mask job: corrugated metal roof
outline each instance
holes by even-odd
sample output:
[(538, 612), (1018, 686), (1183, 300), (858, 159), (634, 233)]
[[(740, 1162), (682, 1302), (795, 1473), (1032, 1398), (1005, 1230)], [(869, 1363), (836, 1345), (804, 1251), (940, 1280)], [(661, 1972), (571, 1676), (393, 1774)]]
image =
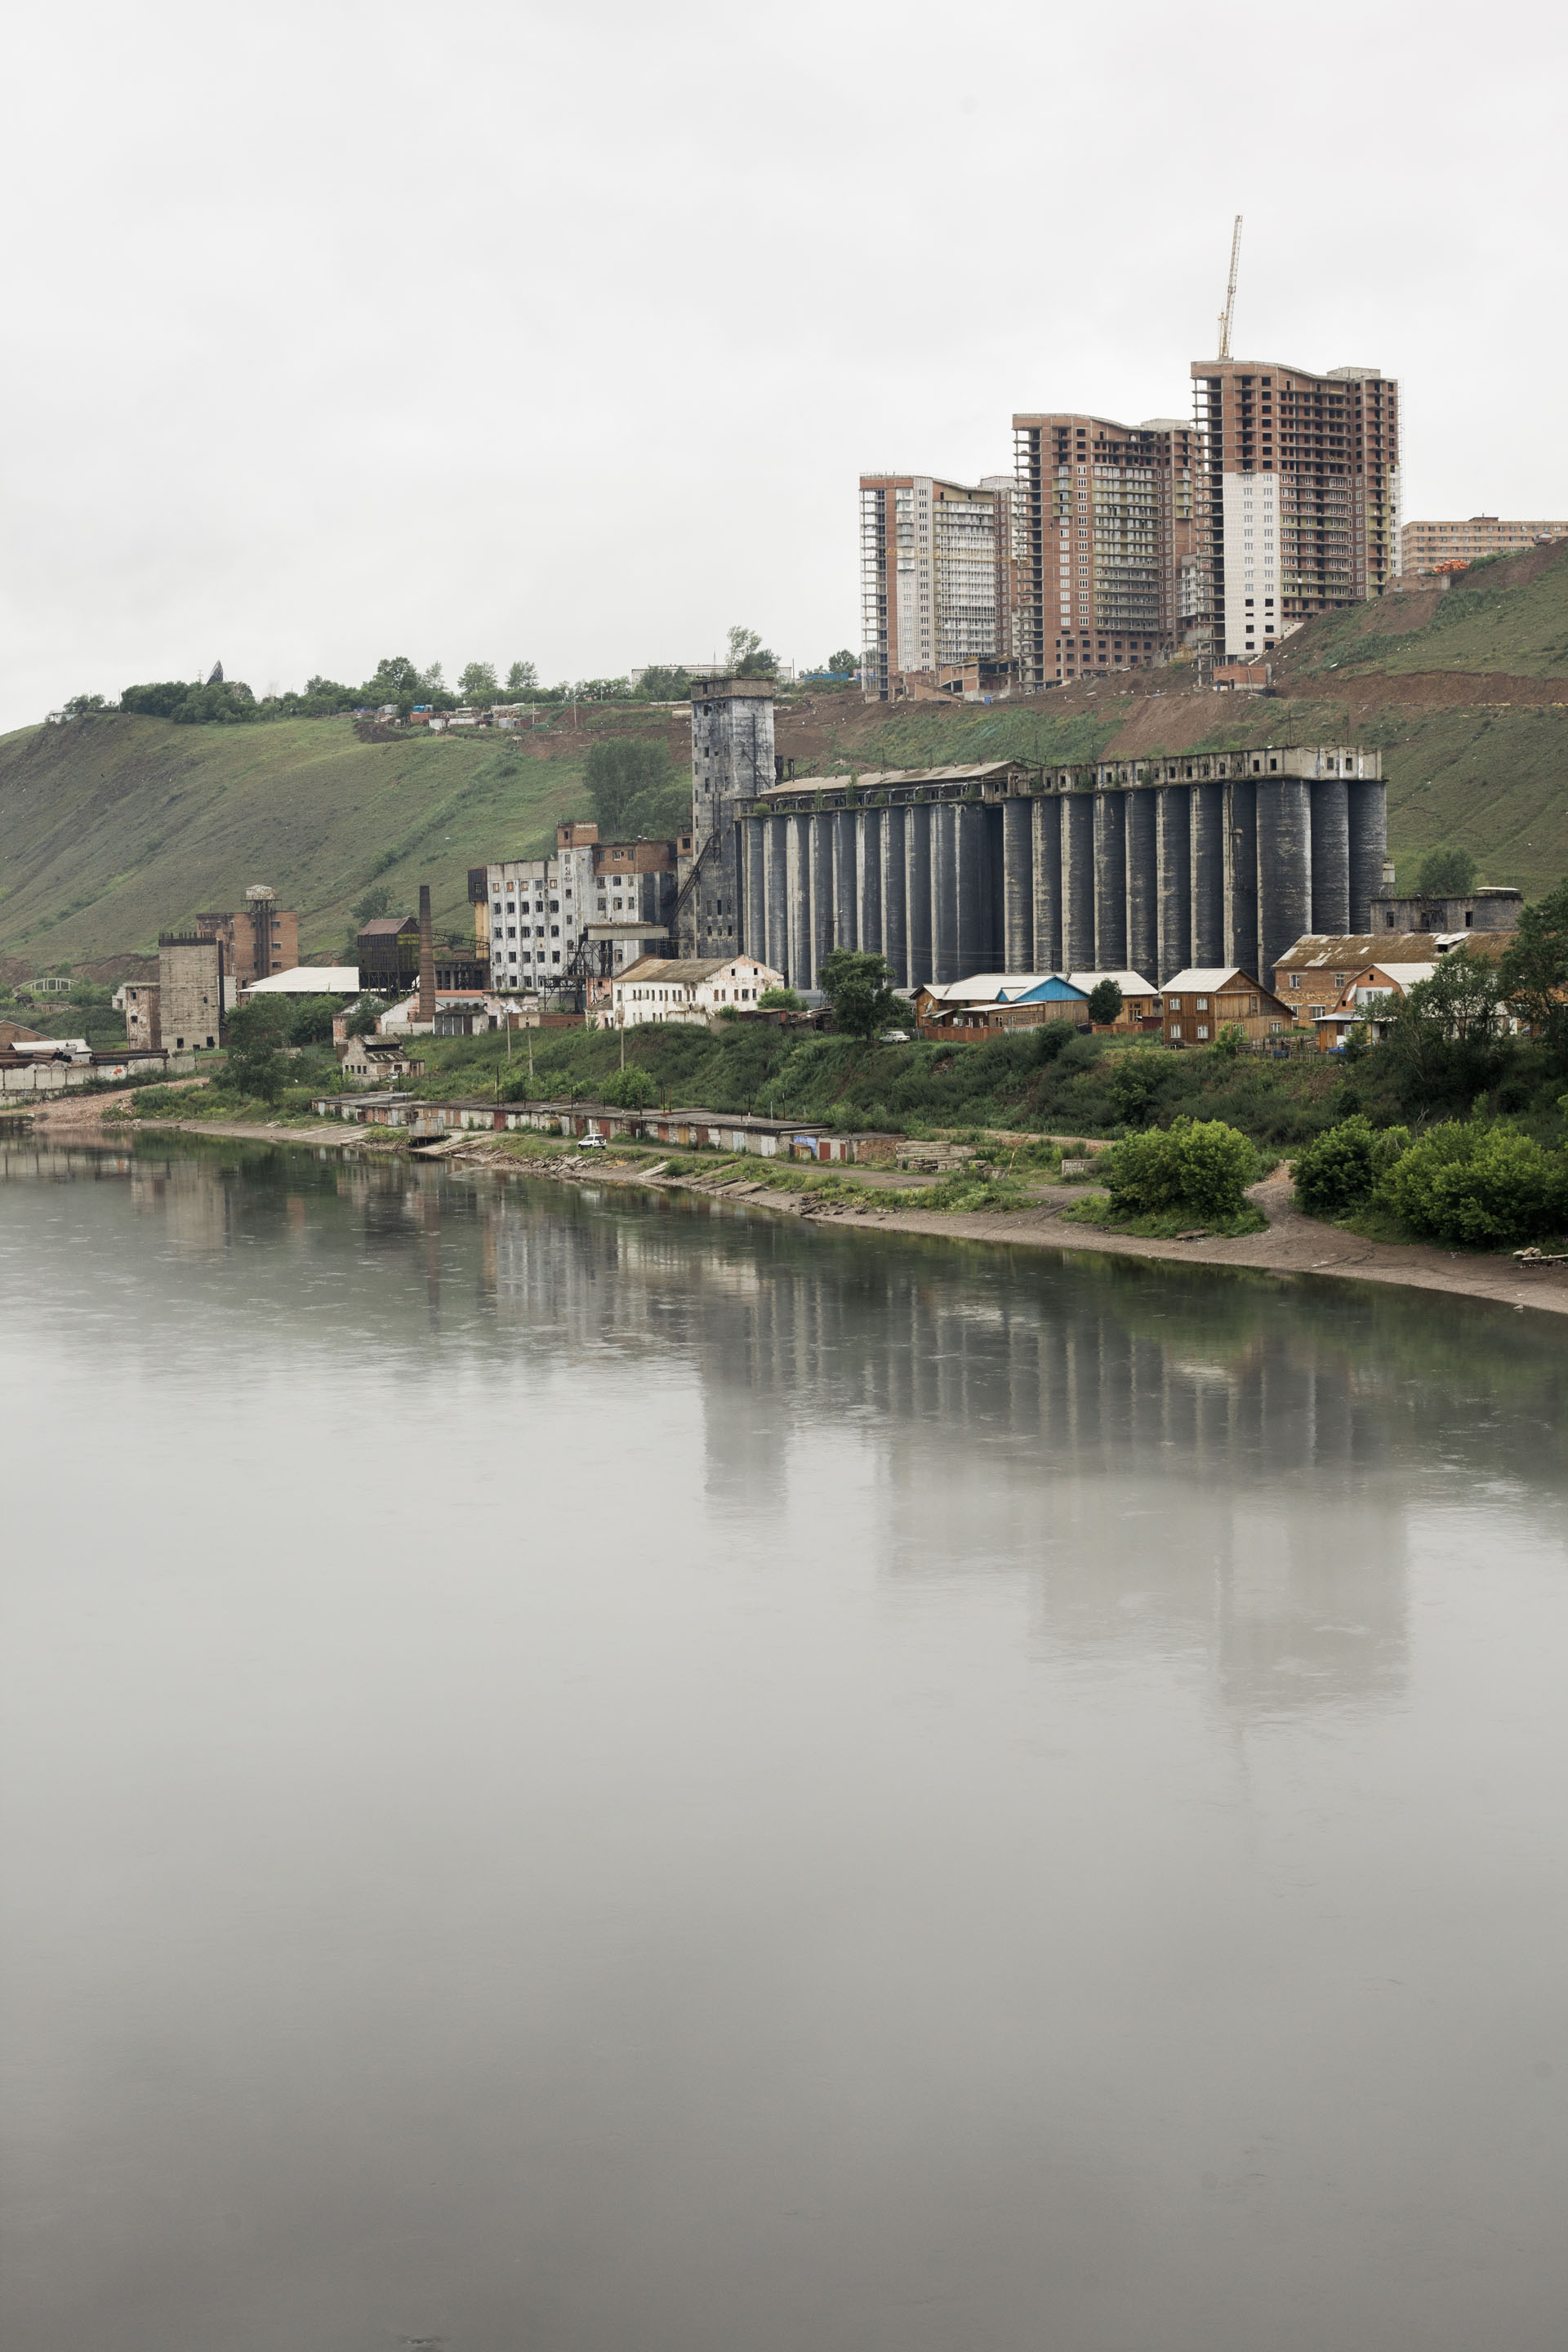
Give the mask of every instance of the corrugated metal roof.
[(1233, 980), (1251, 989), (1258, 984), (1239, 969), (1234, 968), (1188, 968), (1163, 982), (1163, 992), (1168, 994), (1189, 992), (1219, 993)]
[(644, 958), (616, 977), (616, 985), (635, 978), (641, 980), (658, 980), (674, 984), (695, 986), (736, 965), (742, 965), (765, 974), (772, 969), (742, 952), (731, 956), (710, 960), (670, 960), (657, 958)]
[(844, 790), (854, 784), (860, 791), (887, 789), (895, 786), (952, 782), (1005, 772), (1018, 763), (1009, 760), (1001, 760), (972, 764), (939, 766), (911, 771), (861, 771), (852, 774), (799, 776), (765, 788), (758, 796), (764, 799), (773, 795)]
[(1131, 970), (1082, 972), (1075, 971), (1068, 975), (1072, 984), (1089, 994), (1098, 983), (1107, 980), (1114, 982), (1124, 995), (1153, 995), (1159, 993), (1155, 984)]

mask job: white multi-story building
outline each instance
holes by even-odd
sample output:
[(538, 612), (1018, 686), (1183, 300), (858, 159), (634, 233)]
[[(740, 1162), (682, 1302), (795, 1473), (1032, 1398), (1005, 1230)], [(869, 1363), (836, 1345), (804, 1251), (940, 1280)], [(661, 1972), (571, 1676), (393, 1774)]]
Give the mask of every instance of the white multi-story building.
[(1222, 475), (1224, 574), (1227, 591), (1225, 606), (1225, 655), (1227, 659), (1246, 659), (1275, 647), (1284, 634), (1280, 535), (1281, 479), (1277, 474), (1229, 472)]
[[(501, 861), (470, 870), (468, 878), (478, 948), (489, 958), (491, 986), (500, 991), (547, 993), (583, 979), (610, 977), (663, 945), (675, 887), (676, 845), (651, 841), (606, 845), (599, 842), (596, 823), (571, 821), (558, 825), (556, 856), (540, 859)], [(578, 955), (585, 941), (593, 952)]]
[(934, 478), (889, 474), (860, 477), (863, 629), (862, 688), (868, 698), (889, 698), (893, 679), (975, 659), (1004, 662), (1011, 657), (1012, 521), (1014, 486), (1010, 478), (992, 476), (976, 488)]
[(783, 975), (751, 957), (743, 955), (723, 960), (665, 960), (647, 957), (613, 982), (612, 1024), (618, 1027), (664, 1023), (703, 1024), (728, 1006), (742, 1010), (754, 1009), (763, 992), (784, 986)]

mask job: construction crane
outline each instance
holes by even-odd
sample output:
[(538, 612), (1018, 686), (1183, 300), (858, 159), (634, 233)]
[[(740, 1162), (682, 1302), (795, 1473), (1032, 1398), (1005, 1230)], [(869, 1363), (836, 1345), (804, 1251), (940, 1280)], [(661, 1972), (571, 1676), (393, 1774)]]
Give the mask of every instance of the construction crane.
[(1230, 341), (1236, 299), (1243, 216), (1239, 213), (1235, 218), (1226, 308), (1218, 319), (1218, 359), (1227, 362), (1231, 356)]

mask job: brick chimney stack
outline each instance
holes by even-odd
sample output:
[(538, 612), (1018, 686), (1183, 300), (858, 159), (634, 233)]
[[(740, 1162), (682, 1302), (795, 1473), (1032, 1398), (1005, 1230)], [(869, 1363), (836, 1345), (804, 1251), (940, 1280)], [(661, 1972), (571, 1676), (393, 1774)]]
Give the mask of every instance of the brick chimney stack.
[(421, 884), (419, 891), (419, 981), (417, 1018), (421, 1024), (434, 1024), (436, 1007), (435, 966), (430, 889), (428, 884)]

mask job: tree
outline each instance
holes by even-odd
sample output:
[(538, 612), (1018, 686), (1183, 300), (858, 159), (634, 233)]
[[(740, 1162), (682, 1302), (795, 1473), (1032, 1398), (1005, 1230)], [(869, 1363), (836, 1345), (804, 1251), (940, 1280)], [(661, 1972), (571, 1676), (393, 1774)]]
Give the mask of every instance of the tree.
[(836, 1028), (866, 1040), (895, 1023), (908, 1009), (890, 986), (892, 969), (880, 955), (839, 949), (827, 954), (819, 970), (820, 985), (831, 1006)]
[(374, 1034), (379, 1018), (388, 1008), (388, 1001), (374, 995), (366, 995), (359, 999), (349, 1013), (346, 1024), (347, 1036), (356, 1039)]
[(488, 703), (494, 700), (499, 691), (497, 673), (494, 665), (483, 662), (470, 662), (461, 672), (458, 681), (458, 690), (465, 703)]
[(690, 691), (690, 676), (685, 669), (654, 667), (644, 671), (637, 690), (646, 698), (656, 701), (675, 701), (687, 699)]
[(839, 676), (853, 677), (859, 666), (858, 657), (847, 647), (829, 655), (826, 667), (830, 673)]
[(634, 1066), (613, 1073), (604, 1083), (600, 1091), (603, 1101), (609, 1106), (635, 1109), (647, 1108), (657, 1100), (658, 1089), (654, 1079), (647, 1070)]
[(1113, 978), (1106, 977), (1100, 980), (1089, 992), (1087, 1009), (1091, 1022), (1107, 1025), (1115, 1023), (1122, 1008), (1123, 997), (1119, 984)]
[(1414, 984), (1395, 1009), (1384, 1049), (1390, 1055), (1403, 1100), (1413, 1111), (1468, 1104), (1494, 1083), (1510, 1050), (1504, 1023), (1499, 967), (1462, 947), (1442, 958), (1430, 978)]
[(532, 662), (514, 661), (509, 668), (506, 682), (507, 692), (516, 695), (537, 690), (539, 681), (536, 666)]
[(604, 839), (656, 835), (679, 830), (689, 817), (688, 787), (675, 776), (665, 743), (645, 739), (598, 740), (590, 748), (584, 774)]
[(78, 694), (69, 698), (63, 706), (63, 717), (68, 719), (79, 719), (95, 716), (104, 712), (108, 707), (102, 695)]
[(1477, 874), (1476, 861), (1467, 850), (1458, 846), (1433, 848), (1425, 855), (1417, 872), (1415, 888), (1418, 896), (1444, 898), (1467, 896), (1473, 889)]
[(797, 1012), (804, 1009), (803, 1001), (794, 989), (784, 986), (775, 986), (763, 991), (758, 999), (758, 1007), (763, 1010)]
[(186, 682), (171, 680), (131, 686), (122, 690), (120, 706), (122, 711), (147, 716), (171, 718), (192, 690)]
[(386, 916), (391, 908), (391, 892), (386, 885), (376, 883), (366, 888), (353, 903), (351, 911), (355, 922), (360, 925)]
[(1495, 1247), (1559, 1231), (1568, 1210), (1568, 1159), (1562, 1150), (1546, 1151), (1535, 1139), (1512, 1129), (1474, 1119), (1435, 1127), (1395, 1160), (1380, 1186), (1381, 1196), (1415, 1232), (1472, 1247)]
[(1292, 1170), (1297, 1203), (1310, 1217), (1330, 1220), (1363, 1207), (1409, 1141), (1408, 1130), (1402, 1127), (1374, 1129), (1363, 1115), (1357, 1114), (1323, 1131), (1305, 1144), (1297, 1154)]
[(291, 1014), (286, 1002), (274, 998), (247, 1002), (227, 1017), (225, 1040), (227, 1050), (226, 1075), (231, 1089), (243, 1096), (275, 1103), (284, 1081), (284, 1065), (279, 1049)]
[(378, 703), (414, 698), (423, 690), (426, 678), (408, 656), (383, 657), (363, 691), (367, 701)]
[(728, 630), (728, 661), (731, 673), (738, 677), (771, 677), (777, 668), (777, 656), (763, 646), (757, 632), (738, 624)]
[(1514, 1016), (1527, 1023), (1534, 1034), (1560, 1051), (1568, 1047), (1568, 881), (1563, 881), (1547, 897), (1523, 908), (1516, 929), (1500, 962), (1498, 973), (1500, 990)]
[(438, 660), (429, 665), (418, 680), (419, 689), (427, 695), (445, 694), (447, 690), (445, 684), (443, 664)]

